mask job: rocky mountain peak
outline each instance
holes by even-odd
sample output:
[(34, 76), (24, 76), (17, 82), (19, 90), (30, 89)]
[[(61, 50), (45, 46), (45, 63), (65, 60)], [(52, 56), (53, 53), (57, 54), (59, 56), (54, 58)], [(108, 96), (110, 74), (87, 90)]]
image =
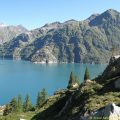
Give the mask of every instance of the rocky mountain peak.
[(27, 32), (28, 30), (24, 27), (20, 25), (16, 26), (3, 24), (4, 23), (0, 23), (0, 44), (2, 44), (13, 39), (15, 36), (16, 38), (18, 34), (19, 36), (19, 34)]
[(120, 17), (120, 13), (118, 11), (111, 9), (109, 9), (100, 15), (103, 16), (101, 17), (108, 18), (108, 17), (114, 19), (118, 17), (119, 15)]
[(72, 23), (77, 22), (76, 20), (72, 19), (71, 20), (65, 21), (64, 24), (68, 24)]
[(119, 20), (120, 16), (120, 13), (118, 11), (111, 9), (108, 10), (97, 16), (93, 19), (91, 19), (91, 21), (89, 23), (90, 26), (97, 26), (103, 24), (105, 22), (107, 22), (111, 20), (115, 20), (115, 21)]
[(95, 13), (97, 14), (92, 14), (88, 19), (87, 17), (87, 21), (89, 21), (89, 22), (96, 18), (96, 17), (100, 15), (101, 14)]
[(24, 32), (22, 33), (27, 32), (29, 31), (23, 26), (23, 25), (17, 25), (16, 27), (22, 31)]
[(44, 25), (44, 26), (41, 27), (30, 31), (33, 33), (36, 34), (36, 33), (39, 34), (45, 34), (50, 30), (56, 29), (60, 27), (61, 25), (61, 23), (59, 22), (55, 22), (51, 23), (49, 25), (49, 23)]
[(3, 23), (0, 23), (0, 27), (7, 27), (7, 25)]
[(51, 29), (54, 29), (60, 26), (62, 24), (59, 22), (54, 22), (50, 24), (46, 24), (41, 28), (44, 29), (49, 29), (47, 30)]
[(113, 9), (109, 9), (104, 12), (105, 13), (113, 15), (116, 14), (120, 14), (119, 12)]

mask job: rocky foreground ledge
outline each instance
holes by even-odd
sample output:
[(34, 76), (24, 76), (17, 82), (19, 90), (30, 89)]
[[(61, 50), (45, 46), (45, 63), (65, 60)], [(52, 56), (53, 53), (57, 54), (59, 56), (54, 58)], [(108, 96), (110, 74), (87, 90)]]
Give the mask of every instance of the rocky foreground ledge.
[(52, 96), (51, 96), (39, 111), (40, 112), (31, 119), (34, 120), (107, 120), (120, 120), (120, 59), (119, 57), (115, 59), (111, 59), (109, 64), (103, 74), (92, 80), (86, 80), (86, 81), (82, 83), (76, 88), (67, 89), (58, 91)]

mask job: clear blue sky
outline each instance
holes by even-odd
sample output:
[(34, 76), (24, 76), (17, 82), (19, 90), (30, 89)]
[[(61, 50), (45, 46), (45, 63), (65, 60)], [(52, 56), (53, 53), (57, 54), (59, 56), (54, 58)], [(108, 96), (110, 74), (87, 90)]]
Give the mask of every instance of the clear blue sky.
[(71, 19), (82, 20), (88, 18), (91, 14), (96, 13), (101, 13), (110, 8), (114, 9), (120, 12), (120, 0), (0, 0), (0, 22), (2, 22), (6, 24), (15, 25), (21, 24), (22, 25), (29, 29), (33, 29), (44, 25), (44, 24), (53, 22), (58, 21), (63, 22)]

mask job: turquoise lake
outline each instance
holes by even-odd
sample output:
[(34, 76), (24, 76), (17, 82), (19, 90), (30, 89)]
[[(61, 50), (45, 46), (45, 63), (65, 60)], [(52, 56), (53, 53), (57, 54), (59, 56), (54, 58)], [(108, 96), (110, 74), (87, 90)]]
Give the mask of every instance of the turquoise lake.
[(24, 97), (23, 98), (27, 95), (25, 94), (29, 94), (33, 103), (35, 103), (37, 94), (42, 88), (46, 88), (46, 91), (47, 89), (49, 95), (51, 95), (57, 90), (62, 88), (66, 88), (66, 87), (68, 83), (70, 72), (72, 71), (76, 72), (74, 73), (79, 76), (81, 80), (80, 82), (82, 82), (86, 65), (89, 67), (91, 75), (91, 78), (93, 78), (102, 73), (106, 67), (106, 65), (97, 64), (34, 64), (30, 62), (26, 61), (5, 60), (0, 60), (0, 105), (6, 104), (6, 103), (10, 102), (11, 98), (16, 97), (20, 94)]

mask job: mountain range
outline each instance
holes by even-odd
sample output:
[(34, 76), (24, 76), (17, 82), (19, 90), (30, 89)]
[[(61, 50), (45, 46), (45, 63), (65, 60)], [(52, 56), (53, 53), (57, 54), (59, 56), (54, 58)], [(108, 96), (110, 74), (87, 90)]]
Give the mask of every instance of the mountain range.
[(21, 25), (15, 26), (10, 25), (6, 25), (2, 23), (0, 23), (0, 44), (2, 44), (13, 39), (14, 37), (18, 37), (16, 36), (22, 33), (27, 31), (28, 30)]
[(117, 10), (110, 9), (101, 14), (94, 14), (92, 15), (88, 18), (82, 21), (70, 20), (63, 23), (57, 22), (56, 22), (49, 24), (44, 25), (43, 27), (28, 31), (28, 30), (23, 27), (19, 26), (15, 27), (11, 26), (4, 26), (0, 27), (0, 38), (2, 42), (1, 41), (0, 50), (0, 56), (3, 56), (7, 58), (18, 58), (31, 61), (35, 63), (64, 63), (62, 62), (69, 63), (107, 63), (109, 60), (111, 56), (113, 47), (115, 48), (116, 54), (119, 54), (120, 42), (120, 14)]

